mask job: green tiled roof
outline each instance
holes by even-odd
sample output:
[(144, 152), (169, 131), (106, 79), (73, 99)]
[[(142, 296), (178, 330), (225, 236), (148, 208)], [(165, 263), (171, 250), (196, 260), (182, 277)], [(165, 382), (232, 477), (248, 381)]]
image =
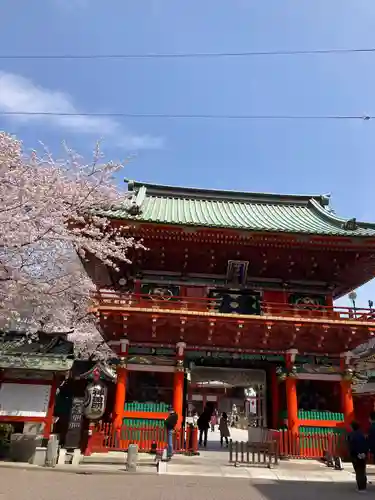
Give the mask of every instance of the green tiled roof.
[(122, 206), (105, 212), (108, 217), (142, 222), (201, 227), (235, 229), (249, 231), (261, 231), (361, 237), (375, 237), (375, 224), (360, 223), (354, 219), (348, 220), (337, 217), (329, 208), (329, 196), (278, 195), (274, 194), (235, 192), (163, 186), (128, 181), (128, 196)]
[(52, 371), (66, 371), (70, 370), (73, 364), (74, 356), (74, 344), (60, 335), (39, 334), (39, 338), (29, 343), (23, 332), (13, 332), (0, 332), (0, 368), (26, 369), (30, 369)]

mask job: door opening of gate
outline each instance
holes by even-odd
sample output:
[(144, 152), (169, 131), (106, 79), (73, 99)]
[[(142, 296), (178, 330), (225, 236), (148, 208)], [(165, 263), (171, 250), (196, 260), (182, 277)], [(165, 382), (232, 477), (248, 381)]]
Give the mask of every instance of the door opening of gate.
[(265, 370), (201, 367), (193, 367), (191, 371), (191, 383), (188, 390), (187, 399), (187, 408), (188, 416), (195, 412), (200, 414), (207, 405), (213, 410), (217, 410), (219, 414), (226, 412), (230, 418), (231, 423), (242, 428), (253, 427), (267, 427), (266, 388), (266, 374)]

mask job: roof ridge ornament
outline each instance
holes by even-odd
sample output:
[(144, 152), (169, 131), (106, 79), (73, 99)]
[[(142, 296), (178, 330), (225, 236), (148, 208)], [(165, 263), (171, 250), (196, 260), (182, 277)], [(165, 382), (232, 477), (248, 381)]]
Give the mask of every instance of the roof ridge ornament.
[(147, 190), (145, 186), (139, 187), (138, 192), (135, 188), (135, 182), (130, 180), (125, 179), (128, 183), (128, 197), (126, 201), (126, 209), (129, 214), (133, 216), (140, 215), (142, 211), (141, 208), (145, 200)]
[(124, 182), (127, 183), (128, 187), (128, 191), (131, 192), (133, 192), (135, 189), (135, 181), (133, 180), (129, 180), (131, 179), (124, 178)]
[(331, 199), (331, 193), (326, 193), (328, 194), (321, 195), (321, 203), (323, 207), (327, 207), (328, 210), (330, 205)]
[(347, 220), (342, 226), (343, 230), (354, 231), (359, 228), (358, 227), (358, 226), (356, 218), (354, 218)]

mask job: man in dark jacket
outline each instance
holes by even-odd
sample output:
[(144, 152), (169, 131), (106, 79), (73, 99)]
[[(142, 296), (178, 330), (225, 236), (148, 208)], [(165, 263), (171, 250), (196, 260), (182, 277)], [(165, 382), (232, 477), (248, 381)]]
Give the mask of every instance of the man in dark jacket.
[(200, 416), (197, 423), (199, 431), (199, 445), (201, 446), (203, 440), (203, 444), (205, 448), (207, 445), (208, 429), (209, 431), (211, 417), (212, 413), (209, 408), (206, 407), (203, 412)]
[(353, 465), (356, 476), (358, 491), (365, 491), (367, 488), (366, 463), (368, 450), (368, 442), (366, 438), (360, 428), (359, 424), (356, 422), (352, 422), (351, 426), (353, 431), (349, 433), (348, 438), (348, 446), (350, 455)]
[(171, 458), (173, 454), (173, 433), (178, 421), (178, 415), (174, 410), (172, 407), (169, 410), (169, 415), (166, 419), (164, 423), (167, 433), (167, 452), (168, 458)]

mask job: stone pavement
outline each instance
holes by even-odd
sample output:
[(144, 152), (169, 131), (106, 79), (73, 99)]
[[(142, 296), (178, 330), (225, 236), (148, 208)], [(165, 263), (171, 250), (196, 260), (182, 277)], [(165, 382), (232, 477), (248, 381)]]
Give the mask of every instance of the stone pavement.
[[(209, 433), (209, 437), (207, 449), (200, 449), (200, 456), (196, 457), (191, 457), (179, 455), (175, 456), (167, 465), (166, 475), (195, 476), (241, 478), (275, 481), (290, 481), (341, 482), (353, 482), (353, 477), (351, 464), (347, 464), (344, 471), (336, 471), (315, 460), (297, 460), (281, 461), (278, 466), (272, 469), (268, 469), (263, 467), (245, 467), (243, 466), (235, 467), (229, 464), (229, 452), (227, 448), (221, 448), (218, 431)], [(247, 431), (236, 429), (231, 429), (231, 438), (235, 441), (247, 441)]]
[(223, 465), (217, 464), (205, 465), (189, 463), (181, 461), (174, 460), (167, 464), (167, 475), (203, 477), (245, 478), (255, 480), (264, 480), (276, 482), (282, 481), (311, 482), (333, 482), (338, 483), (349, 482), (353, 482), (354, 478), (350, 464), (346, 464), (344, 471), (336, 471), (316, 461), (281, 462), (280, 465), (272, 469), (260, 467), (249, 467), (241, 466), (237, 467), (227, 464)]
[[(166, 463), (166, 470), (162, 470), (163, 476), (171, 478), (179, 476), (187, 481), (201, 477), (217, 479), (246, 479), (252, 483), (259, 481), (269, 484), (274, 483), (278, 484), (291, 482), (295, 483), (340, 484), (355, 484), (351, 464), (345, 464), (345, 471), (336, 471), (317, 461), (309, 460), (304, 461), (298, 460), (281, 461), (279, 465), (271, 470), (261, 467), (235, 467), (229, 464), (229, 453), (227, 449), (220, 448), (218, 433), (210, 433), (210, 439), (207, 449), (201, 450), (200, 456), (193, 456), (175, 455), (170, 463)], [(55, 472), (69, 473), (71, 477), (75, 474), (98, 475), (114, 475), (131, 476), (125, 472), (125, 454), (112, 452), (107, 454), (92, 455), (87, 462), (77, 466), (68, 465), (58, 466), (52, 470), (26, 464), (0, 462), (0, 470), (6, 468), (12, 472), (16, 469), (22, 471), (36, 471), (44, 475)], [(153, 474), (154, 478), (159, 477), (153, 458), (148, 455), (141, 455), (140, 460), (143, 466), (139, 466), (136, 475)], [(243, 431), (232, 429), (232, 436), (234, 440), (245, 440), (248, 434)], [(375, 466), (369, 466), (369, 478), (375, 483)]]
[[(25, 470), (0, 469), (0, 500), (7, 500), (77, 500), (188, 500), (227, 500), (231, 498), (238, 500), (302, 500), (315, 500), (319, 497), (334, 500), (349, 500), (357, 497), (353, 483), (335, 483), (305, 482), (301, 490), (301, 483), (287, 481), (274, 483), (266, 480), (251, 481), (244, 479), (235, 479), (216, 477), (197, 477), (134, 475), (126, 474), (113, 476), (103, 475), (59, 474), (45, 472), (35, 473)], [(368, 493), (375, 494), (375, 488)]]

